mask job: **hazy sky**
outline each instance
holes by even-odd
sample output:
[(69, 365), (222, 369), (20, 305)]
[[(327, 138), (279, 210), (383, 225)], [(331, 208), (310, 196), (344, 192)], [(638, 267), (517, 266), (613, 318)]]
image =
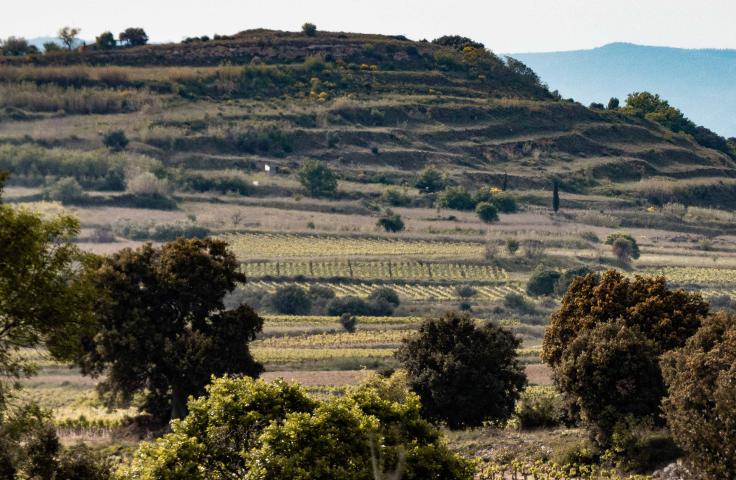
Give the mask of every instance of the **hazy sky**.
[(123, 0), (115, 2), (99, 0), (30, 0), (22, 1), (0, 0), (0, 38), (12, 35), (30, 37), (54, 35), (61, 25), (81, 26), (83, 38), (90, 39), (106, 29), (116, 33), (129, 26), (143, 26), (153, 41), (179, 41), (185, 36), (227, 34), (258, 27), (296, 31), (305, 20), (316, 23), (320, 29), (370, 33), (403, 34), (413, 39), (431, 39), (444, 34), (461, 34), (483, 42), (496, 52), (550, 51), (589, 48), (616, 41), (693, 48), (736, 48), (736, 0), (467, 0), (202, 0)]

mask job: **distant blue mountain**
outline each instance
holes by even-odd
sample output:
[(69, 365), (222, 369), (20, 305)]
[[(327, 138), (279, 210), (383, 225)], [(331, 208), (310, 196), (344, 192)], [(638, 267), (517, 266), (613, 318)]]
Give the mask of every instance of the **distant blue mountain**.
[(589, 50), (543, 53), (524, 53), (511, 55), (531, 67), (549, 86), (551, 90), (558, 90), (566, 98), (570, 97), (585, 104), (593, 102), (607, 103), (609, 97), (618, 97), (623, 105), (627, 94), (636, 91), (648, 91), (659, 94), (695, 122), (728, 137), (736, 137), (736, 50), (703, 49), (699, 50), (644, 46), (624, 43), (615, 43)]

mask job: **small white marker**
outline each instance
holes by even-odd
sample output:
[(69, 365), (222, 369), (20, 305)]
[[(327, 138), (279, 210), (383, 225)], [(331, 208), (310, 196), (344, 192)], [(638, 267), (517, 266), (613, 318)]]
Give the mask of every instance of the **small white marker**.
[(259, 181), (254, 180), (252, 183), (254, 186), (258, 186), (259, 185)]
[(266, 164), (264, 168), (266, 172), (270, 172), (271, 167), (269, 167), (271, 166)]

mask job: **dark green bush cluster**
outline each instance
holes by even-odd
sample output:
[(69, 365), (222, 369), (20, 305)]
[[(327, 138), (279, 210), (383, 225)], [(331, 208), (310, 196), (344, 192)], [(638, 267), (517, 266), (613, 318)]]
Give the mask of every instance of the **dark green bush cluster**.
[(406, 227), (400, 215), (396, 214), (390, 209), (386, 209), (377, 222), (377, 226), (378, 226), (384, 229), (384, 231), (393, 233), (402, 231)]
[(517, 359), (516, 350), (520, 343), (513, 334), (490, 323), (478, 327), (467, 314), (448, 313), (443, 318), (424, 321), (417, 334), (404, 340), (396, 355), (408, 373), (409, 385), (420, 396), (424, 413), (429, 419), (446, 423), (448, 427), (455, 429), (481, 425), (485, 421), (504, 421), (513, 414), (515, 404), (526, 382), (524, 371)]
[(615, 233), (608, 236), (605, 243), (611, 245), (612, 251), (619, 260), (626, 262), (631, 260), (640, 258), (640, 251), (637, 242), (631, 235), (622, 233)]
[(520, 396), (516, 404), (514, 416), (518, 422), (520, 427), (524, 429), (545, 428), (549, 428), (556, 427), (562, 424), (565, 416), (565, 405), (562, 396), (556, 392), (543, 387), (529, 387), (521, 392)]
[[(515, 199), (507, 193), (490, 189), (482, 189), (472, 195), (462, 186), (445, 188), (437, 197), (436, 204), (437, 208), (447, 208), (456, 210), (467, 211), (478, 208), (477, 212), (485, 222), (484, 216), (489, 219), (493, 216), (484, 215), (480, 212), (487, 210), (489, 206), (493, 207), (496, 213), (512, 213), (516, 212), (518, 208)], [(484, 208), (480, 208), (482, 204)]]
[(133, 240), (143, 240), (170, 241), (179, 238), (204, 238), (210, 235), (210, 229), (197, 225), (191, 222), (186, 222), (182, 221), (171, 223), (161, 223), (149, 222), (141, 223), (130, 220), (122, 219), (115, 222), (112, 229), (115, 235)]
[(354, 315), (361, 315), (390, 316), (400, 304), (400, 299), (394, 290), (387, 287), (382, 287), (373, 291), (367, 299), (351, 296), (340, 297), (332, 300), (327, 306), (327, 314), (338, 316), (345, 314)]
[(318, 197), (331, 197), (335, 195), (337, 191), (337, 177), (334, 172), (323, 163), (316, 160), (307, 160), (297, 172), (297, 178), (311, 196)]
[(556, 295), (560, 296), (564, 295), (575, 278), (583, 277), (592, 272), (588, 267), (578, 267), (566, 270), (562, 272), (545, 268), (542, 264), (539, 264), (532, 273), (527, 283), (526, 291), (530, 296)]

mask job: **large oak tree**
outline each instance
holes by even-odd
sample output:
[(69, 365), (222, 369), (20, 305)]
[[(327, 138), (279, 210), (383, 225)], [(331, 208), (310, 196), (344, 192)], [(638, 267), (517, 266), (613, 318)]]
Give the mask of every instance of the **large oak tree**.
[(143, 408), (159, 420), (184, 417), (188, 395), (201, 395), (213, 375), (221, 376), (225, 374), (258, 376), (263, 368), (251, 356), (247, 345), (262, 328), (263, 320), (246, 304), (231, 310), (225, 310), (223, 298), (246, 278), (239, 272), (237, 260), (225, 242), (213, 239), (178, 239), (159, 248), (147, 244), (135, 250), (125, 249), (103, 260), (94, 275), (94, 281), (102, 294), (96, 309), (98, 333), (85, 342), (86, 352), (80, 362), (84, 373), (93, 375), (108, 374), (100, 389), (111, 403), (129, 403), (136, 392), (144, 397)]

